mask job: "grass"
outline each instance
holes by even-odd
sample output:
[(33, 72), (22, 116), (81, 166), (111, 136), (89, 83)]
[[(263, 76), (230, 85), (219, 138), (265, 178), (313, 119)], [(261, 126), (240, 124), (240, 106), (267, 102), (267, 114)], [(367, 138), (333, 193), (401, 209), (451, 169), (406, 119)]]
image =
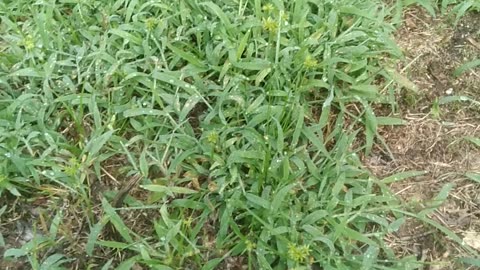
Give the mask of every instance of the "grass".
[[(414, 269), (419, 265), (415, 256), (399, 258), (384, 239), (386, 235), (397, 231), (408, 217), (416, 217), (461, 242), (455, 234), (425, 216), (445, 198), (450, 186), (446, 186), (424, 212), (414, 213), (388, 190), (388, 183), (419, 174), (414, 172), (376, 180), (362, 165), (360, 155), (369, 154), (376, 141), (378, 126), (402, 124), (400, 119), (384, 116), (376, 117), (372, 104), (386, 104), (395, 110), (395, 92), (404, 79), (389, 71), (390, 59), (401, 58), (401, 52), (391, 38), (401, 7), (373, 0), (297, 1), (224, 0), (220, 1), (151, 1), (125, 0), (37, 1), (18, 0), (0, 2), (0, 156), (0, 201), (7, 203), (0, 211), (2, 218), (15, 213), (15, 204), (35, 208), (35, 219), (29, 221), (34, 238), (4, 252), (5, 260), (24, 260), (34, 269), (111, 269), (131, 269), (135, 264), (154, 269), (226, 269), (232, 265), (244, 265), (251, 269), (307, 269), (312, 265), (321, 269)], [(11, 235), (0, 238), (3, 245)]]

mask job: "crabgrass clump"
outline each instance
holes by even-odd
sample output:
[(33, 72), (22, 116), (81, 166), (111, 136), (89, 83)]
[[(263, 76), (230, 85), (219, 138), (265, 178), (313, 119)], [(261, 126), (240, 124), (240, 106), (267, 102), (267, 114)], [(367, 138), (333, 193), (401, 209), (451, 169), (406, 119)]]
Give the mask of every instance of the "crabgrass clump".
[(305, 269), (313, 265), (327, 269), (405, 269), (415, 258), (398, 259), (383, 239), (386, 234), (396, 231), (405, 219), (399, 203), (389, 192), (385, 182), (373, 178), (362, 166), (358, 154), (372, 149), (378, 125), (395, 123), (395, 119), (376, 117), (371, 107), (374, 102), (394, 102), (375, 88), (377, 82), (391, 78), (381, 65), (385, 58), (402, 55), (390, 38), (394, 28), (386, 22), (391, 10), (382, 2), (370, 0), (310, 1), (263, 1), (257, 0), (181, 1), (97, 0), (32, 2), (21, 0), (0, 2), (0, 156), (0, 191), (4, 202), (12, 202), (14, 195), (30, 202), (46, 197), (50, 203), (42, 207), (51, 214), (30, 225), (42, 232), (28, 243), (5, 252), (5, 257), (26, 258), (35, 270), (71, 264), (81, 268), (108, 268), (113, 264), (127, 270), (135, 264), (157, 269), (225, 269), (232, 264), (246, 265), (250, 269)]

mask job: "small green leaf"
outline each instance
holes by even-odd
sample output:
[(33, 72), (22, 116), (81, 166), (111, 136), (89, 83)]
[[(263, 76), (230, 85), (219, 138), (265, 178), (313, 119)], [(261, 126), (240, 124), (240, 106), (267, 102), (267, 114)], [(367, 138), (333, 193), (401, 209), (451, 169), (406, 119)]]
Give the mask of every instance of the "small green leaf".
[(130, 235), (128, 227), (125, 225), (121, 218), (116, 212), (114, 209), (108, 202), (105, 198), (102, 198), (102, 206), (104, 210), (106, 215), (108, 216), (110, 221), (113, 225), (119, 234), (129, 243), (133, 243), (133, 240)]
[(134, 117), (144, 115), (161, 116), (165, 116), (166, 114), (162, 111), (155, 109), (139, 108), (135, 108), (133, 109), (129, 109), (123, 112), (125, 118), (126, 117)]
[(227, 31), (232, 28), (231, 22), (230, 21), (227, 16), (220, 7), (212, 2), (204, 2), (200, 4), (206, 6), (209, 8), (213, 11), (213, 13), (219, 17), (224, 27), (226, 27)]
[(196, 57), (193, 53), (184, 51), (176, 47), (171, 44), (167, 43), (167, 46), (174, 54), (179, 56), (191, 64), (197, 67), (201, 68), (205, 68), (205, 66), (200, 59)]
[(351, 87), (350, 93), (357, 95), (360, 97), (369, 98), (376, 98), (378, 94), (378, 90), (376, 86), (372, 85), (355, 85)]
[(133, 266), (134, 266), (138, 259), (137, 256), (135, 256), (119, 264), (115, 270), (131, 270)]
[(405, 125), (407, 122), (404, 120), (399, 118), (389, 117), (377, 117), (377, 124), (380, 126), (392, 125), (390, 126), (398, 125)]
[(113, 258), (109, 260), (105, 263), (105, 265), (100, 269), (103, 270), (109, 270), (112, 263), (114, 259)]
[(480, 105), (480, 102), (477, 101), (467, 96), (443, 96), (445, 97), (441, 97), (438, 101), (438, 104), (442, 105), (454, 102), (465, 102), (467, 101), (472, 103), (476, 105)]
[(470, 137), (465, 137), (465, 139), (471, 142), (477, 146), (478, 147), (480, 147), (480, 138)]
[(131, 0), (126, 11), (125, 18), (125, 23), (127, 23), (129, 22), (131, 18), (135, 8), (138, 3), (138, 0)]
[(84, 153), (88, 153), (89, 157), (92, 157), (96, 155), (111, 137), (115, 131), (116, 130), (110, 130), (97, 137), (93, 137), (87, 144), (84, 149)]
[(468, 172), (464, 175), (471, 180), (476, 182), (479, 183), (480, 183), (480, 173), (479, 173)]
[(478, 66), (480, 66), (480, 59), (475, 59), (475, 60), (468, 62), (464, 64), (457, 68), (454, 72), (454, 76), (458, 77), (459, 76), (465, 72), (469, 70), (471, 70)]
[(480, 259), (476, 258), (469, 258), (465, 257), (467, 258), (461, 258), (457, 260), (460, 262), (468, 265), (480, 267)]
[(261, 70), (257, 75), (255, 79), (255, 86), (259, 86), (264, 80), (268, 75), (271, 71), (273, 69), (269, 68), (266, 68), (268, 69)]
[(369, 246), (365, 253), (363, 255), (363, 259), (364, 257), (362, 264), (362, 270), (368, 270), (373, 269), (374, 264), (377, 259), (379, 252), (379, 248), (376, 246), (371, 246), (373, 245)]
[(216, 268), (223, 260), (223, 258), (216, 258), (208, 261), (201, 269), (202, 270), (211, 270), (216, 269)]
[(270, 207), (270, 202), (256, 195), (249, 193), (245, 194), (245, 195), (248, 201), (249, 201), (254, 204), (262, 207), (266, 209), (269, 209)]
[(296, 184), (291, 184), (282, 188), (274, 195), (273, 200), (271, 204), (271, 208), (273, 212), (275, 212), (279, 210), (282, 203), (286, 203), (289, 201), (286, 202), (285, 199), (295, 185)]
[(43, 77), (43, 74), (40, 73), (33, 68), (29, 67), (30, 68), (26, 68), (18, 70), (8, 75), (14, 77), (16, 76), (19, 77)]
[(103, 228), (107, 223), (109, 219), (108, 218), (107, 216), (104, 216), (98, 223), (94, 225), (94, 226), (91, 230), (89, 235), (88, 236), (86, 247), (86, 251), (87, 255), (91, 256), (93, 254), (94, 246), (97, 241), (98, 237), (100, 234)]
[(249, 38), (250, 36), (251, 30), (248, 30), (244, 35), (241, 40), (238, 46), (236, 53), (236, 61), (239, 61), (241, 58), (248, 43)]
[(7, 250), (6, 250), (3, 255), (4, 258), (9, 257), (20, 258), (18, 257), (26, 256), (28, 253), (26, 251), (22, 249), (11, 248)]
[(325, 210), (317, 210), (313, 212), (312, 212), (302, 219), (302, 224), (309, 225), (314, 224), (318, 221), (328, 216), (330, 214)]
[(175, 193), (182, 194), (193, 194), (198, 192), (195, 190), (190, 189), (182, 187), (169, 186), (165, 186), (161, 185), (152, 184), (150, 185), (142, 185), (141, 187), (147, 190), (155, 192), (162, 192), (167, 194), (171, 196)]
[(382, 180), (380, 180), (383, 184), (387, 184), (404, 180), (405, 179), (420, 176), (424, 175), (428, 172), (426, 171), (406, 171), (408, 172), (403, 172), (397, 173), (393, 175), (387, 177)]
[(120, 29), (116, 28), (114, 29), (109, 30), (109, 34), (110, 33), (119, 37), (120, 37), (125, 40), (135, 44), (140, 45), (142, 44), (142, 39), (130, 33)]
[(184, 106), (181, 111), (179, 117), (180, 121), (184, 121), (190, 112), (196, 105), (200, 100), (202, 100), (201, 96), (197, 95), (193, 95), (192, 97), (191, 95), (185, 103)]
[(367, 105), (365, 109), (365, 120), (366, 130), (365, 128), (366, 142), (365, 151), (366, 155), (369, 155), (373, 147), (374, 139), (377, 131), (377, 127), (378, 125), (376, 117), (371, 107)]
[(40, 267), (40, 270), (47, 270), (54, 269), (58, 269), (62, 262), (60, 260), (66, 256), (59, 254), (54, 254), (52, 255), (51, 255), (46, 259), (43, 261)]

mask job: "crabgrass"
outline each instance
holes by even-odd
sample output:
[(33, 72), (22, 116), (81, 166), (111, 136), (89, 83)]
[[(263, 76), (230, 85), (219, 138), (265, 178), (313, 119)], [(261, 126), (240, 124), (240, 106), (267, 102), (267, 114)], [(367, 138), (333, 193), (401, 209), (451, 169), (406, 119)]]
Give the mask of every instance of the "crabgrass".
[[(220, 1), (48, 0), (34, 2), (20, 0), (0, 2), (0, 191), (3, 217), (15, 214), (15, 205), (31, 206), (34, 218), (26, 221), (36, 233), (23, 245), (11, 244), (4, 254), (6, 260), (26, 260), (32, 269), (60, 269), (67, 267), (85, 269), (131, 269), (134, 265), (157, 269), (226, 269), (243, 266), (249, 269), (411, 269), (419, 265), (415, 256), (399, 258), (384, 239), (387, 234), (393, 233), (411, 216), (417, 217), (461, 242), (455, 235), (426, 217), (427, 209), (419, 214), (410, 213), (388, 189), (387, 184), (419, 173), (395, 175), (385, 179), (375, 179), (362, 165), (359, 156), (370, 153), (374, 145), (378, 126), (402, 124), (400, 119), (375, 115), (372, 103), (388, 104), (395, 111), (395, 92), (403, 79), (386, 67), (390, 60), (401, 57), (401, 52), (391, 39), (395, 14), (401, 13), (401, 5), (392, 7), (375, 0), (298, 1), (224, 0)], [(444, 200), (450, 186), (446, 186), (431, 207)], [(3, 245), (16, 234), (11, 231), (0, 238)]]

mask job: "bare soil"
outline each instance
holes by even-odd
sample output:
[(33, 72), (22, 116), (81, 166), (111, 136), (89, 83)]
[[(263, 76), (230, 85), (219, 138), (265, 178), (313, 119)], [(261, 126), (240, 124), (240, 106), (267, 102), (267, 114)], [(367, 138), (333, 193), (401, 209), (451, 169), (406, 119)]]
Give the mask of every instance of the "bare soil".
[[(452, 231), (463, 240), (466, 246), (480, 251), (480, 184), (466, 177), (466, 173), (480, 173), (480, 148), (469, 141), (468, 137), (480, 138), (480, 106), (467, 102), (454, 102), (442, 104), (442, 99), (449, 96), (467, 96), (477, 100), (480, 96), (480, 68), (466, 72), (458, 77), (453, 76), (454, 70), (466, 62), (474, 60), (480, 55), (480, 14), (472, 12), (466, 16), (455, 26), (452, 18), (446, 17), (433, 18), (420, 8), (413, 8), (405, 12), (403, 25), (397, 34), (396, 39), (405, 54), (405, 60), (396, 68), (418, 86), (418, 93), (403, 88), (399, 95), (401, 117), (407, 121), (407, 125), (383, 128), (380, 133), (384, 138), (389, 150), (378, 144), (373, 155), (365, 160), (366, 165), (380, 178), (399, 172), (410, 171), (427, 171), (424, 175), (392, 184), (391, 188), (403, 201), (420, 211), (430, 204), (444, 186), (450, 183), (454, 185), (446, 201), (428, 217)], [(411, 219), (397, 233), (389, 236), (387, 240), (400, 256), (415, 255), (426, 263), (424, 269), (478, 269), (459, 264), (456, 259), (467, 254), (465, 247), (457, 243), (436, 228)], [(393, 156), (393, 160), (386, 154), (388, 150)]]

